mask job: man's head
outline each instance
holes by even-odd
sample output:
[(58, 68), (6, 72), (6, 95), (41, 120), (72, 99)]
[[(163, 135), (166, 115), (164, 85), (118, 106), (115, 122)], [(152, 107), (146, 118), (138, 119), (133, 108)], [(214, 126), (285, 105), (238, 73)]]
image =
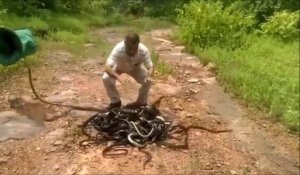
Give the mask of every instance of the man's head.
[(139, 35), (135, 33), (129, 33), (125, 38), (125, 51), (128, 56), (134, 56), (137, 52), (138, 50), (138, 46), (140, 41)]

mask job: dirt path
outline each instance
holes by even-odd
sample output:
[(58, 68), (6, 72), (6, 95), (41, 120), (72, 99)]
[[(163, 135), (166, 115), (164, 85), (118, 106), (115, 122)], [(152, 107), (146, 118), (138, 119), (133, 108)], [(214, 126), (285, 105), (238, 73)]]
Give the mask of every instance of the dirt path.
[[(193, 130), (189, 132), (189, 150), (174, 150), (154, 145), (147, 146), (146, 150), (151, 152), (153, 158), (146, 168), (141, 168), (147, 157), (136, 149), (129, 148), (129, 155), (118, 158), (110, 159), (102, 157), (101, 153), (106, 145), (79, 147), (78, 142), (84, 139), (77, 127), (81, 123), (92, 115), (92, 112), (73, 111), (66, 117), (47, 124), (44, 130), (37, 135), (27, 139), (18, 141), (10, 140), (0, 143), (0, 172), (4, 174), (299, 174), (299, 158), (297, 153), (299, 149), (297, 139), (286, 134), (280, 134), (275, 137), (273, 132), (243, 117), (243, 108), (234, 102), (217, 83), (214, 73), (210, 72), (210, 67), (201, 65), (196, 57), (182, 52), (183, 46), (176, 46), (168, 39), (170, 30), (157, 30), (143, 35), (142, 40), (152, 46), (159, 55), (159, 59), (166, 62), (174, 70), (172, 75), (164, 77), (156, 76), (150, 94), (150, 101), (161, 94), (168, 94), (173, 96), (162, 101), (160, 108), (169, 113), (169, 117), (187, 124), (194, 124), (214, 128), (233, 128), (233, 133), (214, 134), (201, 130)], [(50, 52), (47, 64), (33, 70), (36, 87), (40, 93), (49, 100), (66, 103), (91, 105), (97, 107), (105, 105), (108, 101), (101, 79), (104, 59), (96, 57), (77, 64), (68, 61), (72, 55), (63, 51)], [(23, 94), (32, 95), (25, 75), (21, 76), (16, 75), (11, 83), (19, 85), (12, 87), (6, 86), (1, 93), (1, 110), (9, 109), (7, 99), (11, 96), (19, 96)], [(129, 76), (122, 76), (125, 83), (117, 85), (124, 103), (135, 100), (139, 86)], [(111, 30), (101, 30), (95, 33), (100, 37), (105, 37), (110, 43)], [(62, 108), (45, 106), (49, 111), (49, 115), (62, 112)], [(60, 68), (63, 63), (65, 68)], [(117, 40), (114, 36), (112, 40)]]

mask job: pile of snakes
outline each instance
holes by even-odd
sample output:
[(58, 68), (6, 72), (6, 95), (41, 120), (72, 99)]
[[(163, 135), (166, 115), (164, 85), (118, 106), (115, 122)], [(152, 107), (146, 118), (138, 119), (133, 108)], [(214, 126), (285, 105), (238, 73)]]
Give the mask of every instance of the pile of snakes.
[[(103, 113), (98, 113), (93, 116), (89, 119), (83, 124), (82, 129), (84, 134), (98, 142), (105, 141), (114, 141), (116, 145), (131, 145), (135, 147), (145, 147), (146, 144), (165, 140), (174, 127), (171, 126), (172, 122), (166, 121), (164, 117), (160, 116), (158, 109), (152, 106), (148, 105), (137, 108), (128, 108), (124, 107), (116, 108), (107, 112)], [(92, 135), (92, 131), (96, 131), (96, 134)]]
[[(112, 140), (112, 144), (104, 149), (102, 153), (103, 157), (112, 157), (128, 154), (128, 149), (117, 147), (120, 146), (126, 146), (130, 145), (134, 147), (138, 147), (141, 152), (145, 153), (148, 157), (144, 163), (144, 167), (152, 158), (150, 154), (143, 149), (148, 143), (153, 143), (174, 149), (188, 149), (188, 129), (202, 129), (214, 133), (218, 133), (231, 131), (230, 129), (218, 130), (209, 129), (202, 126), (192, 126), (186, 127), (178, 123), (166, 120), (165, 117), (162, 117), (160, 111), (153, 105), (149, 105), (136, 108), (130, 108), (124, 107), (116, 108), (107, 112), (99, 113), (96, 114), (81, 125), (82, 132), (89, 138), (80, 142), (80, 145), (87, 141), (92, 141), (96, 144), (106, 143)], [(178, 144), (167, 142), (168, 139), (183, 140), (184, 143)], [(184, 139), (178, 139), (174, 133), (182, 135)]]

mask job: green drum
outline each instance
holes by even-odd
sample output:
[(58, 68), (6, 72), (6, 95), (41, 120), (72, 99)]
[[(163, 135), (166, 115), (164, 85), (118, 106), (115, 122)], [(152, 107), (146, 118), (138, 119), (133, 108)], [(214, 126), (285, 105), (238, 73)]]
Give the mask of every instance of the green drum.
[(26, 56), (35, 53), (37, 46), (36, 42), (33, 37), (31, 30), (27, 29), (27, 28), (14, 31), (10, 29), (4, 27), (0, 27), (0, 64), (4, 65), (8, 65), (16, 63), (17, 61)]

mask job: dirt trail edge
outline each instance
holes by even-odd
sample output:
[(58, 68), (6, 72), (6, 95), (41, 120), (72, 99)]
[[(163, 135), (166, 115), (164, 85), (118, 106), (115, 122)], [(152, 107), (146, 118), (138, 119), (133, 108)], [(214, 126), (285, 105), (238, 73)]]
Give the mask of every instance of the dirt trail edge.
[[(256, 163), (259, 168), (264, 170), (273, 174), (299, 174), (299, 155), (289, 155), (288, 150), (286, 150), (284, 146), (278, 145), (265, 130), (248, 119), (243, 117), (242, 107), (233, 101), (230, 96), (224, 92), (223, 88), (219, 85), (214, 76), (208, 77), (197, 77), (197, 73), (202, 72), (202, 76), (206, 70), (207, 72), (212, 67), (203, 67), (200, 63), (198, 58), (192, 55), (183, 52), (183, 46), (177, 46), (168, 39), (171, 31), (169, 30), (157, 30), (152, 32), (152, 37), (158, 45), (156, 48), (161, 59), (167, 60), (169, 63), (183, 67), (188, 72), (188, 76), (193, 76), (193, 78), (198, 78), (203, 81), (199, 93), (193, 97), (199, 101), (205, 100), (213, 110), (213, 114), (218, 114), (221, 118), (231, 123), (234, 135), (241, 149), (245, 149), (253, 155), (257, 161)], [(191, 72), (191, 68), (195, 70)]]

